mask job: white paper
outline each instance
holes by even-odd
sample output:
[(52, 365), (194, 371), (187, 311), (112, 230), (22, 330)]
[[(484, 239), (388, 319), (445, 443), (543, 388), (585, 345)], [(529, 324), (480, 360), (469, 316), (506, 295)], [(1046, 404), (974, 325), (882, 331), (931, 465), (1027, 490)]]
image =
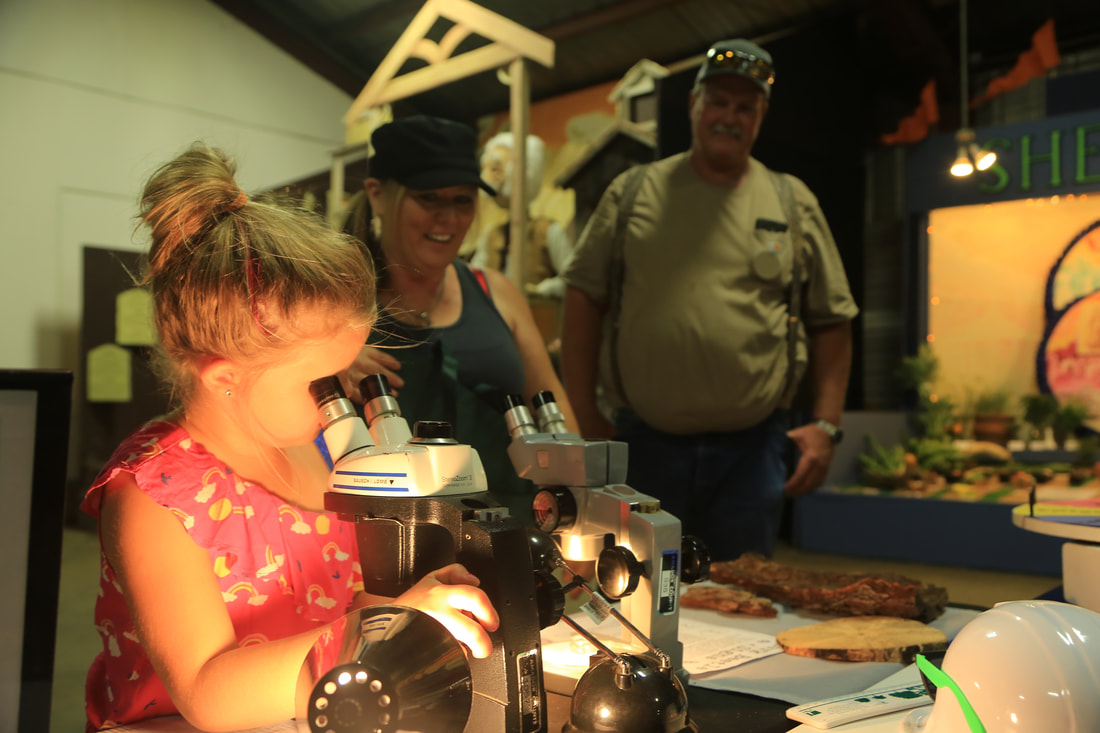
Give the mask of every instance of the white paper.
[(783, 652), (773, 635), (736, 629), (681, 617), (679, 627), (679, 638), (683, 645), (683, 666), (693, 677), (729, 669), (754, 660)]

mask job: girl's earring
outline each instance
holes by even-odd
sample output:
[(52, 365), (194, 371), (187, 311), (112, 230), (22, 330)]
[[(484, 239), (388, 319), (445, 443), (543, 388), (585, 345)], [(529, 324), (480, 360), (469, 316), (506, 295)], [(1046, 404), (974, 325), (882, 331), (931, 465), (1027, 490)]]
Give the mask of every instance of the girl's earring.
[(380, 216), (374, 215), (371, 220), (370, 227), (372, 235), (376, 240), (380, 240), (382, 235), (382, 222)]
[(230, 390), (226, 390), (225, 394), (227, 397), (231, 397), (232, 395), (232, 391)]

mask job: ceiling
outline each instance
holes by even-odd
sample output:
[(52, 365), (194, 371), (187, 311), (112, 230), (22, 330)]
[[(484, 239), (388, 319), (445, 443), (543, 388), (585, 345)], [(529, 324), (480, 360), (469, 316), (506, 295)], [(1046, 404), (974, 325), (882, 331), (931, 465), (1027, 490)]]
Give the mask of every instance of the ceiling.
[[(870, 94), (892, 93), (910, 104), (929, 77), (936, 78), (945, 118), (950, 118), (951, 100), (958, 98), (960, 7), (956, 0), (482, 0), (479, 4), (555, 41), (556, 61), (553, 70), (531, 65), (531, 96), (536, 101), (618, 79), (639, 59), (647, 58), (666, 65), (686, 65), (697, 59), (715, 39), (749, 36), (762, 44), (803, 34), (829, 33), (838, 23), (854, 29), (834, 51), (810, 65), (799, 59), (804, 71), (832, 79), (839, 73), (858, 77)], [(353, 97), (357, 96), (374, 71), (423, 4), (421, 0), (213, 0), (218, 5)], [(968, 39), (971, 75), (987, 69), (1012, 67), (1017, 55), (1029, 47), (1032, 33), (1053, 16), (1061, 54), (1100, 46), (1100, 2), (1086, 0), (962, 0), (967, 3)], [(409, 98), (398, 105), (398, 112), (417, 112), (470, 120), (507, 109), (509, 93), (492, 72), (485, 72)], [(458, 45), (457, 54), (488, 42), (472, 36)], [(440, 20), (427, 37), (439, 41), (450, 23)], [(423, 62), (413, 60), (402, 69), (407, 72)], [(780, 76), (784, 73), (783, 59), (776, 58)]]

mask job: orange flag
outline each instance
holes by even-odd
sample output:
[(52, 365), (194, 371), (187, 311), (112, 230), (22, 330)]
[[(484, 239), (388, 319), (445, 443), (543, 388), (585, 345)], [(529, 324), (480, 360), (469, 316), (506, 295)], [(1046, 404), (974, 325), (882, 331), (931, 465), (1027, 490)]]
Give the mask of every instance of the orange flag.
[(888, 145), (895, 144), (916, 142), (926, 137), (930, 126), (938, 122), (938, 107), (936, 97), (936, 86), (934, 78), (928, 82), (922, 90), (920, 103), (912, 115), (901, 120), (897, 129), (894, 133), (882, 135), (881, 142)]
[(1054, 20), (1050, 19), (1036, 31), (1032, 38), (1032, 47), (1021, 54), (1014, 68), (1005, 75), (991, 81), (985, 93), (970, 102), (970, 107), (973, 108), (1001, 94), (1021, 87), (1031, 79), (1043, 76), (1046, 72), (1060, 63), (1060, 57), (1055, 37)]

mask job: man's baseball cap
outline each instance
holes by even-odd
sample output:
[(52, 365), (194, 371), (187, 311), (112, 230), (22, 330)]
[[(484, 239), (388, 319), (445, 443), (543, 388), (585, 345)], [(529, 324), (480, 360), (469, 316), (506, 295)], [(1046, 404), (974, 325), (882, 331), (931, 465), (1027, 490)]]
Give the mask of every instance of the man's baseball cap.
[(372, 133), (371, 142), (375, 152), (369, 161), (369, 175), (380, 180), (395, 180), (409, 189), (426, 190), (466, 184), (477, 185), (494, 197), (497, 192), (481, 179), (476, 136), (472, 129), (462, 124), (441, 118), (417, 115), (396, 120), (381, 126)]
[(759, 46), (745, 39), (732, 39), (715, 43), (707, 52), (706, 57), (696, 76), (695, 84), (698, 84), (716, 76), (726, 74), (736, 74), (747, 78), (759, 86), (766, 96), (770, 97), (771, 87), (776, 77), (770, 54)]

